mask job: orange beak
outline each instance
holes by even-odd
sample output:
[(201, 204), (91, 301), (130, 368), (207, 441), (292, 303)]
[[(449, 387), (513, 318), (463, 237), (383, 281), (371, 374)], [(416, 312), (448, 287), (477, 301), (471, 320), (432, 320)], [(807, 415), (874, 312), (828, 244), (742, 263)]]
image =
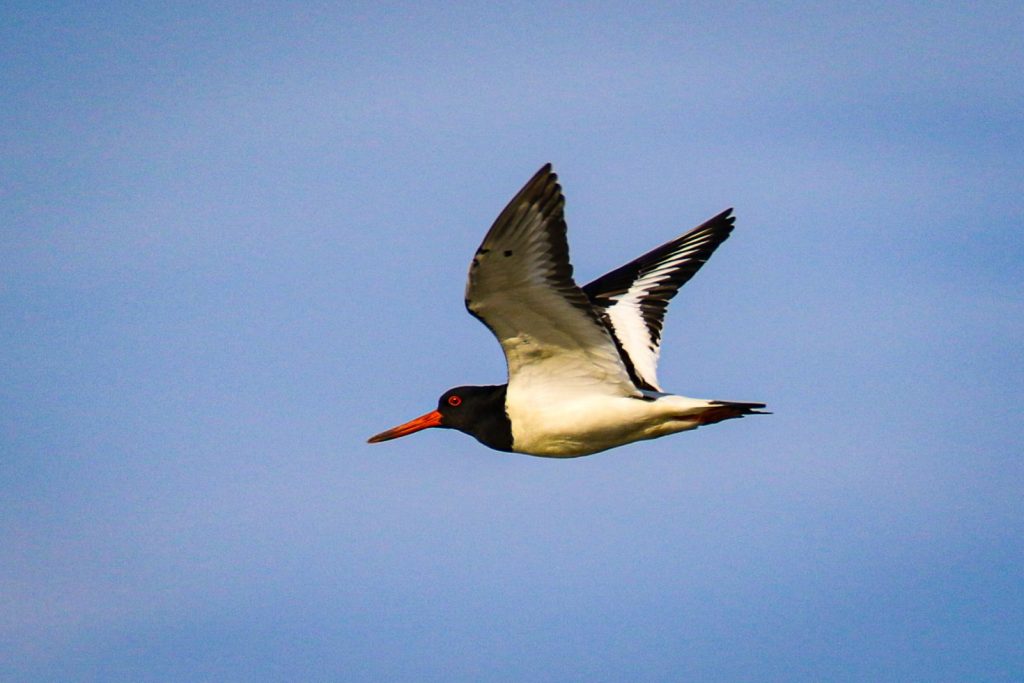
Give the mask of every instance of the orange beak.
[(439, 411), (435, 410), (413, 420), (378, 434), (368, 439), (368, 443), (376, 443), (401, 437), (429, 428), (442, 426), (442, 416)]

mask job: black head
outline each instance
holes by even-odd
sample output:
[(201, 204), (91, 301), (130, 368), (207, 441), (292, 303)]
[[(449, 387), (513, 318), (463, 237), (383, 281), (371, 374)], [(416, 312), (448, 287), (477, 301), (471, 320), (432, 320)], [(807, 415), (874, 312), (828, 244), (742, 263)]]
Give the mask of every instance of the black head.
[(511, 426), (505, 408), (506, 385), (494, 386), (461, 386), (450, 389), (442, 394), (438, 401), (437, 409), (418, 418), (370, 438), (370, 444), (401, 437), (431, 427), (453, 428), (473, 436), (480, 442), (496, 450), (510, 451), (512, 446)]

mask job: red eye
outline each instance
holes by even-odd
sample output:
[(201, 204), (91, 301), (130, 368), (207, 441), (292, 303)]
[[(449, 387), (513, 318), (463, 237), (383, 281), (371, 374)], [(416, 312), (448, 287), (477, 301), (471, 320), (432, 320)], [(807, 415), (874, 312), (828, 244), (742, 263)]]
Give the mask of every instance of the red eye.
[(457, 395), (453, 395), (448, 398), (447, 402), (450, 406), (455, 407), (459, 406), (462, 402), (462, 398)]

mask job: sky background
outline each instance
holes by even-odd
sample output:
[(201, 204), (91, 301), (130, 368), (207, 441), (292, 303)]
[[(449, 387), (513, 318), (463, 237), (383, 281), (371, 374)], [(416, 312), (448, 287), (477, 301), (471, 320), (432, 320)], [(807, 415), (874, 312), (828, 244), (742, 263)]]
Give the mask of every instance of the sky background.
[[(517, 680), (1007, 681), (1024, 679), (1024, 238), (1024, 7), (1019, 3), (588, 3), (127, 3), (6, 3), (0, 11), (0, 623), (0, 680), (28, 681)], [(463, 434), (438, 429), (372, 447), (366, 437), (429, 410), (448, 386), (505, 381), (501, 349), (461, 303), (467, 263), (494, 217), (533, 172), (552, 161), (566, 191), (571, 251), (581, 284), (733, 206), (737, 230), (669, 309), (659, 376), (667, 390), (697, 397), (767, 402), (774, 412), (566, 462), (490, 451)]]

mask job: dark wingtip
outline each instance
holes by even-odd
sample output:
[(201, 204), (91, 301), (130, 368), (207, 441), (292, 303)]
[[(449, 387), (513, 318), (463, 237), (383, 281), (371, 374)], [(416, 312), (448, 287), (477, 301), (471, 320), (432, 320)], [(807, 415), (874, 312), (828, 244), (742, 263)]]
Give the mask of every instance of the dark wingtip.
[(552, 165), (549, 161), (539, 169), (521, 189), (506, 207), (506, 210), (528, 197), (535, 197), (548, 194), (556, 195), (560, 195), (561, 191), (561, 187), (558, 183), (558, 175), (552, 171)]
[(553, 172), (553, 167), (551, 162), (547, 162), (538, 170), (527, 184), (528, 185), (541, 178), (549, 176), (557, 180), (557, 174)]
[(696, 229), (708, 228), (718, 223), (727, 223), (730, 233), (735, 224), (736, 218), (733, 212), (734, 208), (730, 207), (709, 219)]

